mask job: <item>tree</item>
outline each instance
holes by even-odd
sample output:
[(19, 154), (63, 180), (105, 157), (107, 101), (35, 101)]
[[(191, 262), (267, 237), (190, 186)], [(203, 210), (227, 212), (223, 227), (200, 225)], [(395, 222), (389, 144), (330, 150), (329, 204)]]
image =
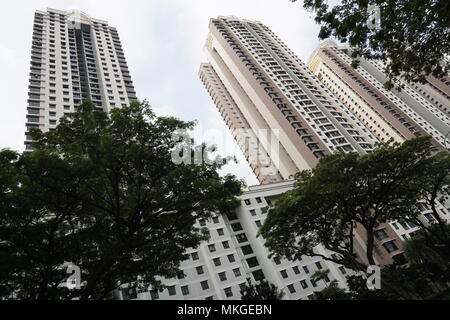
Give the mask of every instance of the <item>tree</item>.
[(350, 300), (351, 296), (347, 293), (345, 289), (339, 287), (339, 284), (337, 280), (333, 280), (328, 283), (328, 275), (330, 271), (328, 270), (319, 270), (314, 273), (311, 278), (311, 282), (316, 283), (320, 281), (324, 281), (326, 285), (324, 289), (321, 291), (314, 293), (314, 300)]
[(274, 301), (277, 300), (281, 300), (285, 296), (284, 292), (278, 289), (274, 284), (271, 284), (266, 280), (259, 281), (257, 284), (252, 283), (251, 279), (247, 279), (247, 285), (241, 290), (242, 300), (254, 301), (263, 300), (270, 300)]
[[(194, 124), (171, 118), (156, 118), (147, 103), (132, 102), (130, 106), (112, 110), (109, 115), (96, 109), (90, 102), (79, 105), (77, 112), (63, 118), (55, 130), (45, 133), (33, 131), (36, 151), (20, 154), (6, 150), (0, 152), (0, 277), (0, 299), (105, 299), (114, 290), (125, 283), (146, 291), (149, 285), (159, 287), (158, 277), (172, 278), (183, 275), (179, 268), (180, 262), (186, 259), (185, 248), (196, 248), (201, 241), (208, 238), (205, 230), (193, 227), (196, 220), (201, 218), (208, 219), (211, 215), (231, 212), (239, 203), (235, 197), (241, 193), (242, 184), (232, 176), (219, 177), (218, 170), (223, 164), (215, 163), (189, 164), (174, 164), (171, 155), (178, 143), (172, 139), (174, 132), (191, 128)], [(69, 276), (62, 266), (66, 261), (81, 268), (82, 289), (71, 291), (59, 285)]]
[[(390, 142), (382, 145), (371, 153), (366, 155), (359, 155), (355, 153), (340, 153), (324, 157), (315, 169), (298, 173), (294, 189), (281, 196), (277, 201), (274, 207), (269, 210), (268, 217), (260, 232), (266, 240), (266, 244), (273, 254), (280, 255), (292, 260), (300, 259), (302, 255), (318, 256), (358, 271), (366, 271), (367, 265), (375, 265), (374, 253), (375, 247), (374, 231), (380, 224), (403, 219), (416, 219), (420, 214), (419, 203), (428, 189), (433, 185), (437, 195), (444, 192), (448, 186), (448, 170), (450, 166), (450, 155), (446, 153), (433, 154), (434, 150), (428, 137), (420, 137), (406, 142), (401, 145)], [(357, 225), (367, 234), (366, 246), (366, 264), (355, 255), (353, 241)], [(435, 163), (439, 163), (439, 168), (447, 172), (447, 179), (438, 179), (433, 175)], [(320, 244), (336, 254), (330, 257), (322, 255), (313, 249)]]
[[(450, 66), (447, 59), (450, 53), (450, 2), (446, 0), (395, 1), (389, 0), (372, 0), (368, 1), (352, 0), (342, 0), (331, 4), (323, 0), (303, 0), (303, 8), (315, 12), (315, 21), (321, 25), (319, 39), (325, 39), (332, 36), (342, 42), (347, 43), (355, 49), (353, 53), (354, 65), (358, 64), (358, 57), (380, 60), (386, 62), (385, 72), (389, 80), (386, 85), (391, 89), (396, 79), (401, 78), (413, 82), (423, 82), (428, 75), (439, 77), (446, 76), (450, 70)], [(370, 28), (371, 17), (368, 8), (372, 5), (379, 6), (381, 14), (381, 28)]]

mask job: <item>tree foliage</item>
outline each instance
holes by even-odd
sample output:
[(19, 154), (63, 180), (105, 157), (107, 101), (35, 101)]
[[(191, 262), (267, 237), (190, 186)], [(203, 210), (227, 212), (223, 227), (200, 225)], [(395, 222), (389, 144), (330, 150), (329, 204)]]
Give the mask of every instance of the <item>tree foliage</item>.
[(270, 301), (280, 300), (284, 297), (285, 293), (277, 288), (274, 284), (270, 284), (267, 280), (263, 280), (256, 283), (256, 284), (251, 281), (251, 279), (247, 279), (247, 285), (241, 291), (241, 300), (257, 301), (262, 300), (272, 300)]
[[(145, 291), (149, 285), (158, 286), (157, 277), (173, 278), (182, 275), (178, 265), (186, 258), (184, 249), (198, 246), (207, 236), (205, 231), (194, 227), (195, 221), (200, 218), (208, 219), (212, 213), (228, 213), (238, 205), (236, 197), (241, 191), (242, 184), (232, 176), (220, 177), (217, 170), (222, 166), (216, 163), (192, 165), (173, 163), (170, 156), (177, 143), (171, 137), (176, 130), (190, 129), (194, 124), (171, 118), (156, 118), (147, 103), (132, 102), (130, 106), (112, 110), (109, 115), (97, 109), (87, 101), (79, 107), (78, 111), (62, 119), (55, 130), (45, 133), (38, 131), (33, 132), (36, 151), (20, 154), (6, 150), (0, 152), (0, 275), (0, 298), (37, 299), (104, 299), (121, 284), (132, 284)], [(62, 266), (67, 261), (81, 268), (82, 289), (71, 291), (59, 285), (69, 276)]]
[[(315, 21), (322, 26), (318, 37), (325, 40), (331, 36), (355, 48), (353, 55), (355, 63), (360, 56), (371, 59), (378, 59), (386, 62), (385, 72), (389, 79), (387, 86), (392, 87), (396, 79), (402, 78), (412, 82), (423, 82), (426, 76), (431, 75), (442, 77), (448, 74), (450, 70), (450, 66), (447, 59), (450, 53), (450, 2), (446, 0), (395, 1), (391, 0), (343, 0), (331, 3), (323, 0), (303, 0), (303, 7), (315, 13)], [(378, 6), (381, 11), (381, 28), (370, 28), (370, 14), (367, 9), (372, 5)], [(290, 0), (294, 3), (298, 0)]]
[[(375, 245), (374, 232), (380, 224), (397, 220), (417, 221), (421, 213), (419, 203), (426, 200), (431, 201), (447, 196), (450, 183), (450, 155), (446, 153), (435, 154), (429, 137), (420, 137), (406, 142), (401, 145), (392, 142), (382, 145), (372, 153), (365, 155), (359, 155), (355, 153), (340, 153), (328, 156), (322, 159), (316, 168), (298, 173), (294, 189), (281, 196), (269, 211), (267, 220), (260, 231), (272, 253), (292, 259), (300, 259), (302, 255), (319, 256), (345, 266), (351, 269), (365, 272), (367, 265), (355, 256), (353, 240), (356, 226), (362, 227), (367, 235), (367, 261), (369, 265), (375, 265), (374, 255)], [(449, 252), (450, 243), (445, 241), (448, 236), (448, 225), (441, 219), (437, 210), (433, 213), (440, 222), (439, 237), (444, 245), (441, 250)], [(313, 249), (320, 244), (337, 254), (331, 257), (321, 255)], [(427, 227), (422, 231), (429, 232)]]

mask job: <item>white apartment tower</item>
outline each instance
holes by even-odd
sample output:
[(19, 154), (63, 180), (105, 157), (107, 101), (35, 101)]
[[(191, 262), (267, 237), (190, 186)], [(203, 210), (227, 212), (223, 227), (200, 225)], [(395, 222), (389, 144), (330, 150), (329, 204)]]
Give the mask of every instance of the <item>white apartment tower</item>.
[(430, 135), (433, 139), (433, 143), (441, 151), (445, 146), (450, 147), (449, 135), (450, 131), (450, 77), (439, 79), (429, 76), (425, 84), (410, 84), (403, 80), (399, 83), (405, 87), (401, 90), (388, 90), (383, 86), (387, 79), (383, 71), (384, 67), (384, 62), (360, 58), (360, 65), (356, 68), (352, 67), (351, 48), (337, 46), (333, 41), (326, 41), (313, 52), (308, 65), (311, 71), (315, 73), (326, 87), (333, 92), (355, 117), (365, 124), (372, 134), (382, 141), (393, 139), (400, 143), (420, 135)]
[[(284, 181), (282, 182), (252, 187), (241, 196), (241, 204), (233, 213), (226, 215), (216, 215), (210, 221), (202, 220), (198, 221), (196, 227), (207, 228), (210, 234), (210, 239), (200, 244), (198, 248), (187, 250), (188, 259), (181, 264), (180, 268), (185, 274), (185, 278), (175, 279), (159, 279), (167, 287), (161, 291), (151, 290), (144, 292), (137, 292), (132, 288), (123, 287), (119, 294), (121, 299), (154, 300), (241, 300), (240, 290), (247, 282), (247, 278), (254, 282), (265, 279), (285, 292), (284, 300), (307, 300), (312, 299), (315, 292), (323, 290), (331, 281), (336, 280), (342, 288), (346, 288), (346, 277), (354, 272), (320, 257), (304, 257), (300, 260), (294, 261), (268, 257), (270, 253), (265, 246), (265, 240), (257, 234), (267, 216), (263, 209), (274, 204), (280, 195), (290, 190), (294, 186), (294, 181)], [(311, 277), (317, 270), (329, 270), (327, 279), (316, 282), (312, 281)], [(314, 249), (320, 254), (329, 257), (333, 254), (319, 245)]]
[[(34, 19), (29, 90), (26, 125), (27, 131), (31, 128), (38, 128), (44, 131), (50, 130), (56, 126), (59, 119), (67, 113), (73, 112), (85, 99), (93, 102), (97, 108), (107, 112), (112, 108), (126, 106), (131, 101), (136, 99), (136, 95), (117, 31), (114, 27), (109, 26), (108, 22), (92, 18), (77, 10), (63, 11), (48, 8), (46, 12), (36, 11)], [(26, 149), (31, 150), (31, 137), (26, 135)]]
[[(317, 78), (273, 32), (262, 23), (243, 20), (233, 17), (220, 17), (209, 22), (209, 33), (205, 48), (208, 62), (200, 66), (200, 76), (215, 102), (224, 119), (234, 134), (261, 183), (269, 183), (290, 178), (299, 171), (315, 167), (321, 157), (339, 150), (363, 153), (370, 152), (376, 139), (359, 120), (347, 110)], [(246, 143), (242, 143), (242, 129), (249, 129), (257, 136), (258, 149), (264, 160), (267, 154), (273, 162), (265, 163), (251, 161), (257, 157)], [(276, 167), (275, 172), (268, 176), (262, 172), (268, 167)], [(238, 128), (241, 135), (235, 133)]]

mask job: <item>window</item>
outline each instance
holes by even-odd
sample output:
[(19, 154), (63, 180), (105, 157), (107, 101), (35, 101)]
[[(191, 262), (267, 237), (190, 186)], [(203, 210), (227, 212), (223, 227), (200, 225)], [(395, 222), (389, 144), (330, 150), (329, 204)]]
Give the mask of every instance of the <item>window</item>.
[(227, 281), (227, 277), (225, 272), (221, 272), (223, 273), (219, 273), (219, 278), (222, 282)]
[(308, 285), (306, 281), (305, 280), (301, 280), (303, 281), (300, 281), (300, 283), (303, 289), (307, 289), (308, 287)]
[(253, 272), (252, 273), (255, 280), (256, 281), (261, 281), (265, 280), (265, 276), (262, 270), (257, 270)]
[(322, 268), (321, 262), (317, 262), (315, 263), (317, 268), (319, 269), (317, 270), (322, 270), (323, 266)]
[(378, 241), (381, 241), (388, 238), (389, 237), (385, 230), (383, 229), (381, 230), (379, 230), (375, 232), (375, 236)]
[(151, 300), (157, 300), (159, 299), (159, 295), (158, 291), (154, 290), (153, 290), (150, 292)]
[(236, 224), (232, 224), (231, 226), (234, 232), (238, 232), (243, 230), (242, 225), (239, 223), (234, 223)]
[(259, 265), (258, 261), (256, 257), (252, 257), (254, 258), (247, 259), (247, 263), (249, 267), (249, 268), (253, 268), (259, 266)]
[(234, 269), (233, 268), (233, 272), (235, 276), (236, 277), (240, 277), (242, 275), (240, 269), (238, 268)]
[(249, 199), (248, 199), (244, 200), (244, 201), (247, 206), (251, 205), (251, 200)]
[(224, 229), (219, 229), (217, 230), (218, 236), (224, 236), (225, 232), (224, 234)]
[(207, 279), (206, 281), (203, 281), (201, 282), (201, 286), (203, 290), (207, 290), (209, 289), (209, 285)]
[(280, 257), (276, 257), (273, 259), (275, 263), (276, 264), (278, 265), (281, 264), (281, 260)]
[(208, 246), (208, 248), (211, 253), (216, 252), (216, 249), (214, 244), (212, 244)]
[(254, 253), (254, 251), (252, 249), (251, 245), (248, 245), (241, 248), (241, 249), (244, 255), (249, 255)]
[(384, 242), (383, 247), (390, 253), (395, 251), (399, 249), (398, 248), (394, 242), (395, 241), (391, 241), (389, 242), (385, 243)]
[(187, 286), (182, 286), (181, 289), (183, 296), (186, 296), (190, 294), (189, 289), (189, 287)]
[(261, 228), (262, 227), (262, 223), (261, 220), (257, 220), (256, 222), (255, 220), (255, 223), (257, 227), (257, 228)]
[(303, 267), (303, 268), (306, 274), (309, 274), (310, 272), (308, 267), (306, 266)]
[(213, 259), (213, 262), (216, 267), (220, 266), (221, 264), (221, 259), (220, 258), (217, 258)]
[(286, 270), (281, 270), (283, 271), (280, 271), (281, 276), (285, 279), (288, 278), (288, 274)]
[(236, 238), (239, 243), (247, 242), (248, 240), (245, 234), (246, 233), (241, 233), (243, 234), (236, 235)]
[(228, 297), (228, 298), (233, 296), (232, 288), (230, 287), (225, 289), (224, 290), (226, 297)]
[(199, 260), (199, 257), (198, 252), (195, 252), (191, 254), (192, 260), (197, 261), (195, 260)]
[(198, 266), (200, 267), (196, 267), (197, 274), (200, 275), (204, 274), (204, 270), (203, 266)]
[(201, 226), (203, 226), (201, 227), (206, 226), (206, 221), (203, 219), (199, 220), (200, 227)]
[(213, 219), (213, 223), (217, 224), (221, 221), (219, 221), (219, 217), (214, 217)]
[(260, 204), (262, 203), (262, 199), (258, 197), (259, 198), (256, 198), (257, 203)]
[(222, 244), (224, 249), (229, 249), (230, 247), (229, 242), (227, 241), (226, 241), (222, 242)]
[(169, 296), (173, 296), (176, 295), (176, 290), (175, 286), (172, 286), (168, 287), (168, 290)]
[(300, 271), (298, 266), (296, 266), (292, 268), (294, 272), (296, 275), (300, 274)]
[(296, 290), (293, 284), (289, 285), (288, 284), (288, 289), (291, 294), (296, 293)]
[(227, 256), (230, 263), (232, 263), (236, 262), (235, 258), (233, 254)]
[(340, 272), (344, 275), (348, 274), (347, 273), (347, 272), (343, 266), (339, 267)]
[(250, 214), (253, 216), (256, 216), (257, 215), (256, 210), (250, 210)]
[(234, 213), (229, 213), (228, 212), (227, 217), (229, 221), (233, 221), (238, 219), (236, 214)]

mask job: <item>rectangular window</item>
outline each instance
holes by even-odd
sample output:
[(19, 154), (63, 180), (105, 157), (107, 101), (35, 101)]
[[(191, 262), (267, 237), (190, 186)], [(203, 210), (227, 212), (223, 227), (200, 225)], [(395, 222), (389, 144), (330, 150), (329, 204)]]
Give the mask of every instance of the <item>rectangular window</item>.
[(233, 270), (233, 272), (235, 276), (236, 277), (240, 277), (242, 275), (240, 270), (241, 269), (237, 268)]
[(150, 292), (151, 298), (151, 300), (157, 300), (159, 299), (159, 295), (158, 291), (154, 290)]
[(216, 258), (212, 260), (214, 261), (213, 262), (216, 267), (221, 266), (221, 262), (220, 258)]
[(236, 235), (236, 238), (239, 243), (243, 243), (248, 241), (248, 240), (245, 234), (243, 232), (242, 234)]
[(204, 271), (203, 266), (198, 266), (200, 267), (196, 267), (197, 274), (200, 275), (204, 274)]
[(236, 224), (232, 224), (231, 226), (234, 232), (238, 232), (243, 230), (242, 225), (239, 223), (234, 223)]
[(222, 242), (222, 244), (224, 249), (229, 249), (230, 247), (229, 242), (227, 241), (226, 241)]
[(228, 297), (228, 298), (233, 296), (232, 288), (230, 287), (225, 289), (224, 290), (226, 297)]
[(253, 249), (252, 249), (251, 245), (248, 245), (241, 248), (241, 249), (244, 255), (249, 255), (254, 253)]
[(169, 296), (173, 296), (176, 295), (176, 290), (175, 286), (172, 286), (168, 287), (168, 290)]
[(227, 281), (227, 277), (225, 272), (221, 272), (223, 273), (219, 273), (219, 278), (222, 282)]
[(252, 257), (254, 258), (247, 259), (247, 263), (249, 267), (249, 268), (253, 268), (259, 266), (259, 263), (256, 257)]
[(393, 252), (398, 250), (398, 248), (394, 242), (395, 241), (389, 241), (391, 242), (384, 243), (383, 246), (389, 253)]
[(340, 266), (342, 267), (339, 267), (340, 272), (344, 275), (348, 274), (347, 273), (347, 272), (344, 267)]
[(189, 293), (189, 287), (187, 286), (182, 286), (181, 289), (183, 296), (185, 296), (189, 295), (190, 291)]
[(216, 249), (214, 244), (208, 246), (209, 250), (211, 253), (216, 252)]
[(234, 263), (236, 261), (234, 255), (232, 254), (227, 256), (230, 263)]
[(303, 281), (300, 281), (300, 283), (303, 289), (307, 289), (308, 287), (308, 285), (306, 281), (305, 280), (301, 280)]
[(201, 284), (202, 289), (204, 290), (208, 290), (209, 288), (209, 286), (208, 281), (202, 281)]
[(288, 289), (291, 294), (295, 293), (296, 291), (296, 290), (293, 284), (292, 284), (288, 286)]

